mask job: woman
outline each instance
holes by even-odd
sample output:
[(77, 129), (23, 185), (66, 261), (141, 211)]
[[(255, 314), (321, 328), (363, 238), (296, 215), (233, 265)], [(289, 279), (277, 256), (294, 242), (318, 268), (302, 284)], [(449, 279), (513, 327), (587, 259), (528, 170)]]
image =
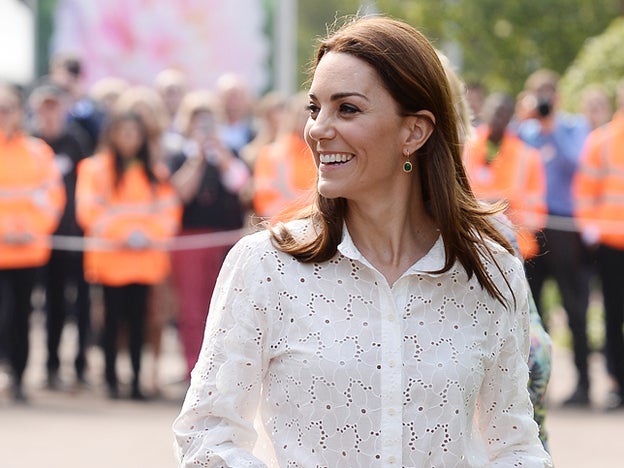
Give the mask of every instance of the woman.
[(528, 321), (527, 294), (522, 267), (505, 238), (488, 222), (495, 209), (483, 207), (470, 192), (461, 161), (456, 115), (443, 67), (430, 43), (412, 27), (394, 20), (376, 17), (353, 21), (320, 43), (310, 93), (310, 118), (304, 130), (318, 169), (317, 202), (297, 220), (271, 232), (254, 234), (238, 242), (226, 261), (213, 298), (203, 347), (182, 412), (174, 424), (181, 466), (263, 466), (251, 453), (255, 439), (253, 420), (257, 407), (280, 466), (552, 466), (539, 440), (527, 389)]
[(76, 192), (77, 218), (91, 244), (85, 255), (85, 276), (88, 281), (103, 285), (105, 315), (103, 337), (105, 356), (105, 376), (110, 398), (118, 398), (120, 394), (116, 366), (118, 328), (121, 321), (128, 321), (129, 346), (133, 375), (131, 397), (138, 400), (145, 399), (139, 382), (149, 286), (162, 281), (170, 271), (168, 252), (164, 251), (165, 243), (177, 232), (181, 214), (181, 207), (173, 189), (165, 180), (167, 171), (154, 169), (151, 162), (147, 131), (140, 116), (133, 113), (120, 113), (112, 117), (105, 135), (104, 148), (96, 155), (79, 163)]
[[(133, 112), (140, 116), (146, 128), (148, 136), (150, 153), (153, 165), (166, 165), (173, 152), (167, 128), (171, 122), (165, 101), (157, 91), (149, 86), (139, 85), (129, 87), (121, 93), (115, 103), (114, 108), (116, 112)], [(148, 296), (148, 307), (145, 333), (147, 350), (151, 356), (149, 360), (150, 366), (147, 370), (148, 382), (154, 394), (161, 394), (160, 372), (163, 336), (166, 324), (170, 322), (177, 312), (177, 305), (171, 279), (169, 275), (156, 284), (150, 285)]]
[(178, 329), (187, 367), (187, 380), (199, 355), (208, 308), (215, 282), (224, 259), (231, 246), (240, 236), (215, 245), (210, 243), (219, 232), (236, 231), (243, 226), (244, 211), (238, 194), (249, 181), (249, 171), (244, 163), (221, 144), (216, 132), (215, 110), (212, 95), (206, 91), (198, 90), (189, 93), (183, 98), (176, 121), (176, 125), (185, 139), (185, 151), (173, 156), (170, 167), (172, 174), (171, 181), (184, 205), (179, 245), (173, 252), (173, 283), (178, 300)]

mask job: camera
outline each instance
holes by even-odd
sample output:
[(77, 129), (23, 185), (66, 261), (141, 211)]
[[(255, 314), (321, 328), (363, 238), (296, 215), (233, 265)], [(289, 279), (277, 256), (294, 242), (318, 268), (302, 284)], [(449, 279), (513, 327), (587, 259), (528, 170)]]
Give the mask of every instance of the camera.
[(550, 99), (544, 98), (538, 98), (538, 100), (536, 108), (537, 111), (539, 116), (543, 118), (549, 116), (551, 113), (553, 109), (553, 105)]

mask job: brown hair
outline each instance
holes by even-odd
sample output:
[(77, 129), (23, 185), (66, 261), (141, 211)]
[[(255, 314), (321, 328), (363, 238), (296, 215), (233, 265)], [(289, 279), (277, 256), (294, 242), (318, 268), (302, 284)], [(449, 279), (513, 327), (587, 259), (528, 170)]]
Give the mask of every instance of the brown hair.
[(114, 113), (107, 122), (103, 132), (102, 132), (100, 144), (101, 150), (108, 150), (113, 156), (115, 172), (114, 187), (116, 191), (119, 188), (122, 178), (127, 166), (117, 147), (114, 137), (115, 132), (126, 122), (132, 122), (137, 125), (141, 136), (142, 142), (135, 156), (140, 163), (152, 187), (156, 185), (158, 179), (153, 171), (149, 143), (149, 133), (144, 121), (139, 114), (131, 111)]
[[(431, 111), (435, 120), (434, 129), (429, 139), (418, 151), (417, 162), (421, 179), (422, 197), (431, 215), (438, 225), (444, 241), (446, 259), (444, 267), (436, 273), (446, 272), (459, 260), (470, 278), (474, 274), (483, 288), (504, 304), (505, 297), (489, 276), (481, 256), (485, 255), (497, 263), (483, 238), (489, 238), (500, 244), (512, 254), (513, 250), (509, 243), (488, 220), (492, 215), (503, 210), (503, 206), (487, 206), (477, 201), (469, 185), (462, 161), (457, 117), (451, 92), (444, 68), (434, 48), (422, 34), (406, 23), (388, 17), (372, 17), (356, 18), (322, 41), (318, 49), (314, 66), (330, 51), (349, 54), (366, 62), (376, 70), (386, 88), (398, 105), (399, 113), (406, 116), (425, 110)], [(342, 232), (347, 206), (344, 198), (328, 199), (317, 193), (315, 204), (299, 214), (299, 219), (311, 219), (320, 234), (308, 243), (297, 242), (285, 225), (276, 225), (272, 232), (276, 247), (303, 262), (323, 262), (333, 257), (342, 238)]]

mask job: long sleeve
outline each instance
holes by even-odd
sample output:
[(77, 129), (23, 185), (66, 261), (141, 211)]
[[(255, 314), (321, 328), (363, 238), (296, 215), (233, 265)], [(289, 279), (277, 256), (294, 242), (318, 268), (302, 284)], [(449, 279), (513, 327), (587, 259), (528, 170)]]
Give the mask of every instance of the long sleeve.
[(263, 360), (263, 332), (266, 328), (265, 319), (266, 310), (249, 294), (259, 289), (246, 284), (245, 278), (250, 272), (246, 264), (249, 256), (243, 240), (231, 250), (224, 264), (216, 285), (208, 317), (203, 347), (197, 364), (192, 373), (191, 384), (180, 414), (174, 423), (175, 445), (179, 466), (230, 467), (260, 467), (265, 465), (251, 454), (257, 436), (253, 424), (266, 364)]
[(527, 389), (528, 375), (527, 363), (530, 345), (529, 328), (529, 311), (528, 296), (524, 280), (518, 276), (511, 285), (517, 302), (500, 321), (496, 328), (498, 336), (499, 348), (486, 371), (477, 406), (478, 425), (483, 437), (493, 467), (519, 466), (528, 467), (552, 467), (550, 458), (540, 445), (535, 444), (538, 428), (533, 418), (533, 410)]

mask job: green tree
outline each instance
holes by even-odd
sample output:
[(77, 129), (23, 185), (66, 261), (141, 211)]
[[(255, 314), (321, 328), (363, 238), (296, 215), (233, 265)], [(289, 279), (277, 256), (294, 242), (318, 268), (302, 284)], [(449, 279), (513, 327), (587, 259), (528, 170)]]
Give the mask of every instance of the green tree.
[[(522, 88), (526, 77), (537, 68), (546, 67), (563, 74), (587, 38), (599, 34), (622, 10), (621, 0), (524, 0), (520, 2), (502, 2), (498, 0), (424, 0), (417, 2), (399, 2), (389, 0), (379, 2), (380, 7), (386, 3), (403, 5), (404, 18), (416, 25), (431, 25), (432, 40), (443, 50), (450, 43), (456, 44), (461, 52), (461, 63), (457, 64), (467, 81), (482, 81), (488, 88), (516, 93)], [(418, 3), (419, 7), (410, 6), (409, 3)]]
[(298, 6), (298, 22), (299, 28), (297, 50), (298, 61), (297, 78), (297, 83), (304, 87), (306, 82), (309, 78), (309, 66), (314, 57), (314, 53), (316, 49), (317, 41), (321, 38), (325, 36), (329, 28), (343, 17), (357, 13), (360, 6), (360, 0), (324, 0), (321, 2), (300, 0)]
[(578, 112), (580, 103), (579, 97), (581, 92), (588, 84), (599, 84), (603, 86), (610, 92), (614, 94), (617, 83), (624, 78), (624, 55), (621, 50), (624, 42), (624, 16), (614, 20), (602, 34), (587, 40), (576, 58), (563, 77), (560, 84), (560, 91), (569, 111)]
[(35, 15), (35, 73), (36, 77), (40, 77), (48, 72), (49, 56), (49, 44), (53, 29), (53, 22), (54, 12), (57, 4), (57, 0), (21, 0), (26, 4), (31, 7)]
[[(375, 4), (381, 13), (403, 19), (419, 29), (440, 49), (448, 53), (457, 66), (466, 81), (481, 81), (487, 88), (515, 93), (521, 89), (527, 76), (537, 68), (546, 67), (563, 74), (587, 39), (603, 31), (612, 20), (624, 11), (624, 0), (524, 0), (520, 2), (504, 2), (497, 0), (377, 0)], [(314, 47), (314, 38), (325, 34), (327, 24), (333, 23), (336, 17), (356, 13), (361, 2), (354, 0), (299, 1), (299, 31), (298, 50), (300, 67), (299, 76), (304, 77), (304, 65), (310, 60)]]

